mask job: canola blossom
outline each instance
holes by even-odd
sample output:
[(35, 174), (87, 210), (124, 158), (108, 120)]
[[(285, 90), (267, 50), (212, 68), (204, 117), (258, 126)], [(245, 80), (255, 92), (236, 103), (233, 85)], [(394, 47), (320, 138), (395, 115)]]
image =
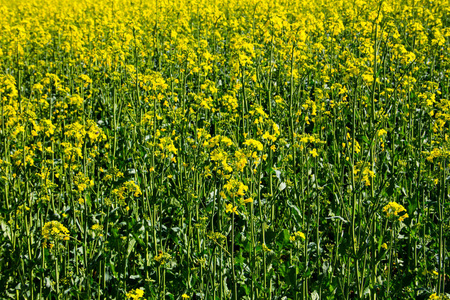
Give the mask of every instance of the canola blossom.
[(54, 244), (54, 243), (58, 243), (60, 241), (66, 241), (70, 239), (70, 234), (68, 229), (58, 221), (52, 221), (45, 223), (45, 224), (42, 229), (42, 235), (44, 239), (44, 244), (47, 248), (47, 244), (48, 242), (48, 247), (53, 248)]
[(144, 294), (144, 291), (140, 289), (134, 289), (136, 290), (132, 290), (127, 293), (126, 294), (127, 299), (138, 300), (138, 299), (142, 299)]
[(2, 299), (346, 299), (447, 299), (450, 295), (448, 234), (450, 227), (449, 185), (450, 163), (450, 2), (442, 0), (309, 0), (224, 0), (38, 0), (0, 0), (0, 290)]
[(385, 212), (387, 217), (388, 218), (392, 218), (396, 219), (401, 222), (405, 220), (405, 219), (409, 217), (407, 213), (406, 214), (406, 209), (401, 205), (395, 202), (390, 202), (384, 207), (383, 208), (383, 212)]

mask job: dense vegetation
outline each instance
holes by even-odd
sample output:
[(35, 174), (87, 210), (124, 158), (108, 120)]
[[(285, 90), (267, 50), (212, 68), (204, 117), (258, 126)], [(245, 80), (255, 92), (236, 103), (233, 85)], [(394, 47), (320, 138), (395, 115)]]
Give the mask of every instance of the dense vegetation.
[(450, 3), (443, 0), (270, 1), (160, 0), (43, 0), (14, 1), (0, 0), (0, 299), (376, 299), (446, 299), (450, 294), (449, 257), (450, 208), (449, 203), (450, 150), (449, 133), (450, 109)]

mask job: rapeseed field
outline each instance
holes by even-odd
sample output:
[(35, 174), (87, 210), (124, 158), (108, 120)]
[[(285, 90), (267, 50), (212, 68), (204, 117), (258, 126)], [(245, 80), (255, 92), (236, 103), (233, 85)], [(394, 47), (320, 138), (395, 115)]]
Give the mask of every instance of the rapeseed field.
[(450, 293), (450, 140), (450, 2), (442, 0), (288, 0), (77, 0), (0, 0), (0, 299), (449, 299)]

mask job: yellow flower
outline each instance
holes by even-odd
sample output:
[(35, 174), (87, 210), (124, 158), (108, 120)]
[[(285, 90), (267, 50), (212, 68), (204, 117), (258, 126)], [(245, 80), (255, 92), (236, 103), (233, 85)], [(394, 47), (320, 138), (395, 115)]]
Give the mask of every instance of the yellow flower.
[(252, 203), (254, 201), (253, 198), (250, 197), (250, 198), (243, 200), (243, 203)]
[(269, 249), (265, 243), (264, 244), (263, 242), (262, 247), (265, 252), (269, 252), (273, 250)]
[(233, 178), (232, 177), (224, 186), (224, 188), (232, 197), (237, 196), (244, 196), (246, 192), (247, 190), (248, 192), (248, 186), (237, 180)]
[(318, 155), (316, 148), (314, 148), (314, 149), (310, 151), (310, 153), (313, 157), (317, 157)]
[(263, 149), (263, 144), (260, 142), (256, 140), (252, 139), (247, 139), (243, 144), (247, 146), (252, 147), (257, 150), (260, 151), (264, 150)]
[(236, 213), (234, 214), (238, 215), (237, 208), (235, 205), (234, 208), (232, 204), (227, 204), (226, 209), (226, 213)]
[(275, 142), (277, 138), (275, 135), (271, 135), (267, 130), (263, 135), (262, 138), (268, 140), (272, 140), (270, 141)]
[(289, 240), (293, 242), (294, 241), (296, 240), (296, 237), (299, 237), (303, 239), (304, 241), (306, 238), (305, 234), (299, 231), (296, 231), (298, 232), (294, 232), (290, 237)]
[(188, 299), (191, 297), (189, 296), (188, 295), (184, 293), (182, 296), (182, 299)]
[[(44, 243), (44, 247), (48, 246), (46, 245), (48, 240), (56, 242), (63, 240), (65, 241), (70, 239), (68, 238), (70, 238), (68, 229), (58, 221), (52, 221), (45, 223), (45, 224), (42, 230), (42, 235), (45, 239)], [(53, 243), (49, 243), (49, 248), (51, 248), (55, 245)]]
[(430, 295), (428, 299), (437, 300), (442, 299), (435, 293), (434, 293)]
[(103, 228), (103, 226), (99, 224), (95, 224), (90, 228), (93, 230), (102, 230)]
[(379, 135), (377, 136), (383, 136), (387, 134), (387, 131), (383, 129), (379, 129), (377, 134)]
[(296, 233), (295, 231), (295, 236), (299, 237), (305, 240), (306, 239), (305, 234), (299, 231), (297, 231)]
[(406, 213), (406, 209), (401, 205), (395, 202), (388, 202), (390, 203), (383, 208), (383, 212), (385, 212), (388, 218), (399, 219), (397, 220), (401, 222), (410, 216)]
[(144, 291), (140, 289), (134, 289), (136, 290), (132, 290), (127, 293), (126, 294), (127, 299), (130, 299), (137, 300), (142, 298), (144, 294)]
[(166, 261), (171, 259), (173, 257), (168, 253), (160, 251), (158, 255), (154, 257), (154, 260), (162, 265), (163, 265), (167, 262)]

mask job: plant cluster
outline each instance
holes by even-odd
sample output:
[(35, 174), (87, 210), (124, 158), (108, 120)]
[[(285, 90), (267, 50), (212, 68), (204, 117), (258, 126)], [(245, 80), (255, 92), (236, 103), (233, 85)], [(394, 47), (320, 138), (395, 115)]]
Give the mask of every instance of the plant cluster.
[(449, 231), (450, 227), (449, 184), (450, 158), (450, 2), (442, 0), (309, 0), (224, 0), (78, 0), (0, 0), (0, 299), (409, 299), (420, 298), (445, 299), (450, 293)]

